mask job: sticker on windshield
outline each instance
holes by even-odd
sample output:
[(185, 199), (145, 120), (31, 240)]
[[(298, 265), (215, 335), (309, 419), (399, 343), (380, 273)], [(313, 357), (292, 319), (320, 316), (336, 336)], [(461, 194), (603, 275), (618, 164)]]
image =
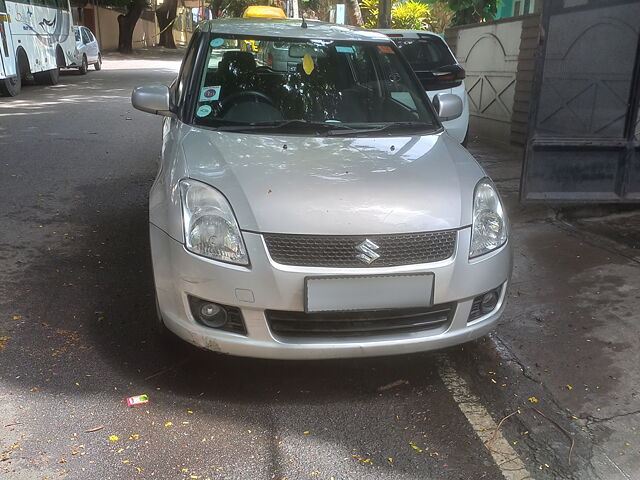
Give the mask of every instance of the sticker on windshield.
[(217, 101), (220, 95), (221, 86), (206, 86), (201, 89), (199, 100), (200, 102), (204, 102)]
[(337, 53), (353, 54), (354, 52), (354, 50), (352, 46), (336, 46), (335, 48)]
[(381, 53), (388, 54), (393, 54), (395, 53), (393, 49), (389, 46), (385, 45), (378, 45), (378, 49)]
[(309, 54), (305, 54), (303, 58), (303, 62), (302, 63), (304, 72), (308, 75), (310, 75), (313, 71), (315, 67), (313, 59)]
[(202, 105), (197, 109), (196, 114), (199, 117), (205, 117), (209, 115), (210, 114), (212, 110), (211, 106), (207, 105)]
[(222, 38), (216, 38), (212, 40), (211, 39), (210, 46), (213, 47), (219, 47), (223, 45), (224, 43), (224, 39)]

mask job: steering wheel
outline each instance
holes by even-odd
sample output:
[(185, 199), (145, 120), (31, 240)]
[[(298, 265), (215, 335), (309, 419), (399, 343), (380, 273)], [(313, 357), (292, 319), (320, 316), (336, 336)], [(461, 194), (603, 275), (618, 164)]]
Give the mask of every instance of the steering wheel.
[(273, 100), (268, 96), (261, 92), (248, 90), (244, 91), (237, 92), (223, 99), (221, 102), (222, 111), (227, 111), (232, 106), (236, 104), (240, 103), (246, 99), (250, 98), (254, 98), (256, 102), (260, 102), (265, 103), (275, 108)]

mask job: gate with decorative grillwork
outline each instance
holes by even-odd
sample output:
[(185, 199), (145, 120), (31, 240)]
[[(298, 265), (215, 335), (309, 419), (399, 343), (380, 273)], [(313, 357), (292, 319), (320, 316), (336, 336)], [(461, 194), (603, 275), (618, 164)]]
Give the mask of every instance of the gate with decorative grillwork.
[(640, 202), (640, 0), (545, 0), (541, 22), (541, 30), (532, 95), (527, 144), (521, 186), (522, 201), (577, 202)]

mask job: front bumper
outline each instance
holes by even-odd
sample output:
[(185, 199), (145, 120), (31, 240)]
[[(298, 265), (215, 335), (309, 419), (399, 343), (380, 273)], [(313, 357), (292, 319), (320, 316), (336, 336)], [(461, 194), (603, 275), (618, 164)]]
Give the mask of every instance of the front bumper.
[[(503, 311), (507, 284), (510, 278), (512, 266), (511, 248), (509, 243), (492, 253), (471, 261), (467, 259), (471, 228), (459, 229), (455, 253), (450, 259), (429, 264), (379, 268), (323, 268), (286, 266), (277, 264), (270, 259), (261, 234), (242, 232), (251, 262), (250, 268), (225, 264), (195, 255), (187, 251), (182, 244), (151, 223), (150, 236), (156, 290), (160, 312), (166, 326), (184, 340), (202, 348), (233, 355), (266, 358), (289, 359), (312, 359), (377, 356), (408, 353), (438, 349), (466, 342), (484, 335), (490, 331)], [(321, 339), (282, 339), (270, 331), (264, 310), (304, 311), (304, 280), (307, 276), (417, 273), (432, 272), (435, 276), (433, 304), (442, 304), (452, 302), (456, 304), (451, 320), (445, 328), (382, 336)], [(189, 308), (188, 295), (240, 308), (247, 330), (247, 336), (205, 327), (195, 321)], [(493, 312), (468, 323), (474, 297), (502, 285), (499, 303)]]

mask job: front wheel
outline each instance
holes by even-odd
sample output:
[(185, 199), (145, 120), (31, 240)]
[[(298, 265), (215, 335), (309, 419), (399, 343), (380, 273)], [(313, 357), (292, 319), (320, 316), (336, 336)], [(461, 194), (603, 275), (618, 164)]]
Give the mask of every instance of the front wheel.
[(101, 70), (101, 66), (102, 62), (101, 53), (100, 55), (99, 53), (98, 58), (94, 65), (94, 68), (96, 71), (100, 71)]
[(79, 68), (79, 72), (82, 76), (83, 75), (87, 74), (88, 70), (88, 64), (86, 56), (83, 55), (81, 65)]
[(59, 67), (55, 67), (57, 68), (36, 73), (34, 75), (36, 82), (41, 84), (48, 85), (54, 85), (58, 83), (59, 77)]
[(21, 73), (19, 63), (16, 59), (16, 76), (11, 78), (0, 80), (0, 93), (4, 96), (12, 97), (16, 96), (20, 93), (22, 84)]

